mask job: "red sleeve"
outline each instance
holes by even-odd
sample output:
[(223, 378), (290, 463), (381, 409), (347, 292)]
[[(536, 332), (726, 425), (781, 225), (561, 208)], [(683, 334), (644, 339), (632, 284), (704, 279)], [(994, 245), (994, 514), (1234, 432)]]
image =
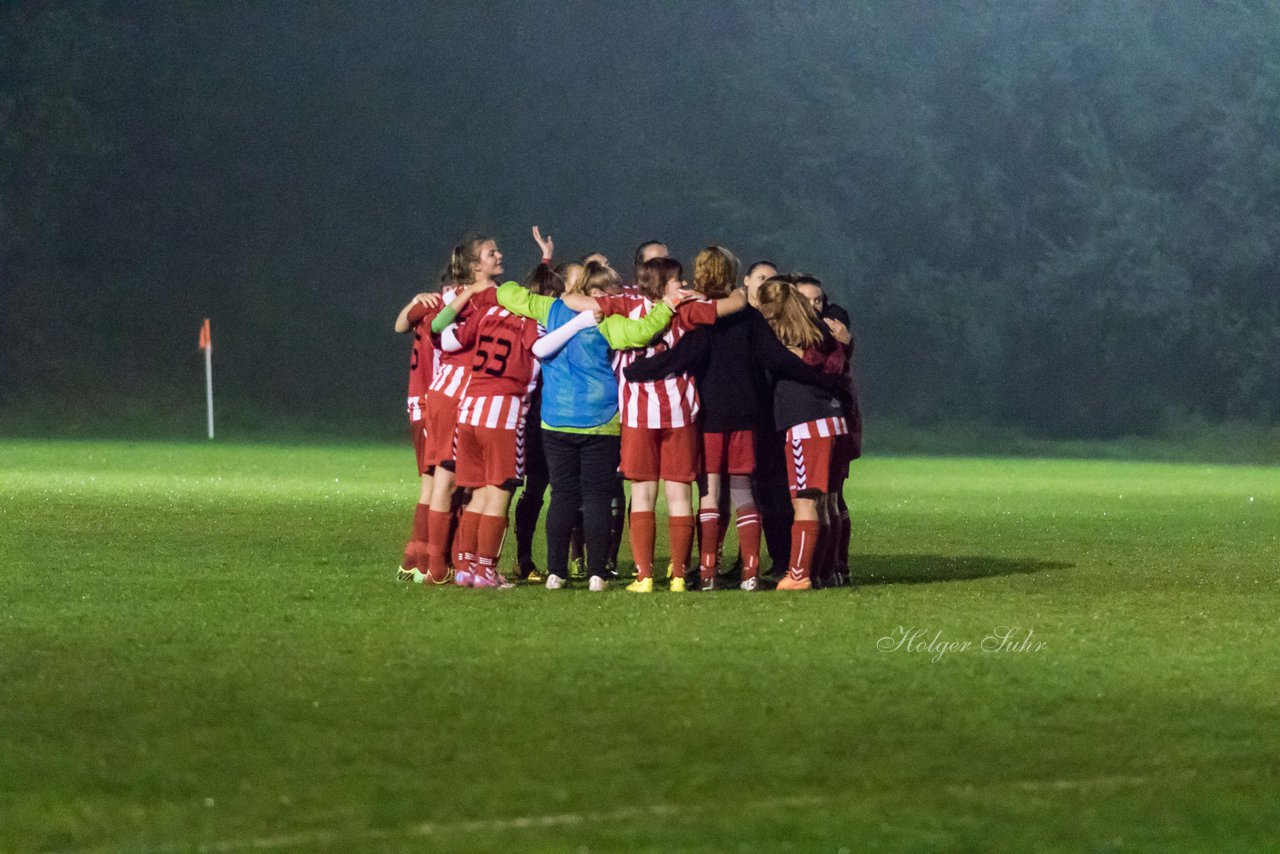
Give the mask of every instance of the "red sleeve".
[(533, 346), (537, 341), (539, 337), (537, 322), (530, 319), (526, 318), (523, 325), (522, 332), (522, 343), (526, 350), (531, 351)]
[(434, 306), (426, 306), (421, 303), (417, 303), (411, 308), (407, 318), (410, 327), (412, 328), (424, 323), (430, 325), (445, 307), (442, 301)]
[(627, 301), (624, 297), (616, 295), (607, 295), (605, 296), (597, 297), (596, 301), (603, 315), (607, 317), (616, 314), (628, 314)]
[(473, 348), (475, 344), (479, 325), (478, 318), (473, 317), (468, 321), (459, 321), (454, 334), (462, 346), (463, 351)]
[(679, 306), (676, 313), (676, 319), (690, 328), (715, 324), (718, 315), (715, 302), (708, 300), (697, 300), (684, 303)]
[(847, 355), (843, 346), (837, 346), (827, 353), (821, 369), (823, 373), (834, 374), (844, 374), (847, 361)]
[(482, 312), (497, 305), (496, 288), (489, 288), (472, 296), (467, 303), (459, 313), (460, 322), (471, 315)]

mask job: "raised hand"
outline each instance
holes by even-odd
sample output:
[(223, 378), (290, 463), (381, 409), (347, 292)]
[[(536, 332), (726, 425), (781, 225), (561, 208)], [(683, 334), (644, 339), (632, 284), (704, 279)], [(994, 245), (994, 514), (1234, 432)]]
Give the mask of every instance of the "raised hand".
[(541, 251), (541, 256), (544, 260), (553, 258), (554, 244), (552, 237), (548, 235), (544, 238), (541, 233), (539, 226), (535, 225), (532, 228), (532, 234), (535, 241), (539, 246)]
[(414, 300), (429, 308), (433, 308), (439, 304), (442, 300), (442, 296), (437, 293), (418, 293)]

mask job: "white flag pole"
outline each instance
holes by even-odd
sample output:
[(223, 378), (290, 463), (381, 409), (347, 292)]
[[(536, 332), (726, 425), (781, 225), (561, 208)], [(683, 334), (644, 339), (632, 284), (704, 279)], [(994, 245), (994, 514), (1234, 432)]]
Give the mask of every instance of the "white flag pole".
[(211, 352), (212, 348), (211, 341), (204, 348), (205, 361), (206, 385), (207, 419), (208, 437), (211, 441), (214, 437), (214, 417), (213, 404)]

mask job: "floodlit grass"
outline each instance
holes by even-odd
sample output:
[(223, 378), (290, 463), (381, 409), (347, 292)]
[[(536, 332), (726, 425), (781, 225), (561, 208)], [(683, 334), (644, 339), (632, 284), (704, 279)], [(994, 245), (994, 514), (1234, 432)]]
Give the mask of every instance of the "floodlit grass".
[[(0, 850), (490, 850), (579, 848), (865, 850), (1272, 850), (1280, 821), (1280, 476), (1278, 468), (1043, 460), (871, 459), (858, 463), (848, 496), (855, 515), (855, 589), (798, 594), (703, 594), (429, 590), (392, 581), (416, 492), (408, 448), (9, 442), (0, 454)], [(1024, 651), (983, 651), (980, 644), (1002, 625), (1033, 641)], [(889, 650), (902, 629), (970, 648)]]

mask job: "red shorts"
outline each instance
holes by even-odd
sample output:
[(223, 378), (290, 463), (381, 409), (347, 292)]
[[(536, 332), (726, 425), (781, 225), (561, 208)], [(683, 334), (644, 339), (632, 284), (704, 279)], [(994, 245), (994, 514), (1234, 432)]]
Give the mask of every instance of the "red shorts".
[(620, 470), (625, 478), (634, 482), (647, 482), (661, 480), (691, 484), (696, 479), (699, 455), (699, 433), (694, 425), (668, 428), (635, 428), (622, 425), (621, 430), (621, 461)]
[(735, 475), (748, 475), (754, 472), (755, 460), (754, 434), (752, 430), (740, 430), (731, 432), (708, 432), (703, 434), (703, 461), (702, 472)]
[(788, 476), (791, 497), (815, 497), (819, 494), (829, 493), (839, 483), (833, 471), (839, 452), (836, 447), (839, 435), (847, 434), (847, 425), (844, 418), (827, 418), (795, 425), (786, 432)]
[(424, 417), (424, 406), (426, 402), (426, 393), (419, 396), (408, 398), (408, 433), (413, 440), (413, 456), (417, 457), (417, 474), (424, 475), (429, 475), (435, 466), (431, 466), (426, 463), (426, 421)]
[(434, 466), (455, 459), (454, 446), (459, 400), (433, 390), (428, 392), (424, 408), (426, 439), (420, 465)]
[(523, 453), (523, 428), (512, 430), (474, 426), (469, 424), (460, 424), (457, 429), (456, 486), (463, 488), (477, 488), (485, 486), (499, 486), (514, 490), (524, 476)]

